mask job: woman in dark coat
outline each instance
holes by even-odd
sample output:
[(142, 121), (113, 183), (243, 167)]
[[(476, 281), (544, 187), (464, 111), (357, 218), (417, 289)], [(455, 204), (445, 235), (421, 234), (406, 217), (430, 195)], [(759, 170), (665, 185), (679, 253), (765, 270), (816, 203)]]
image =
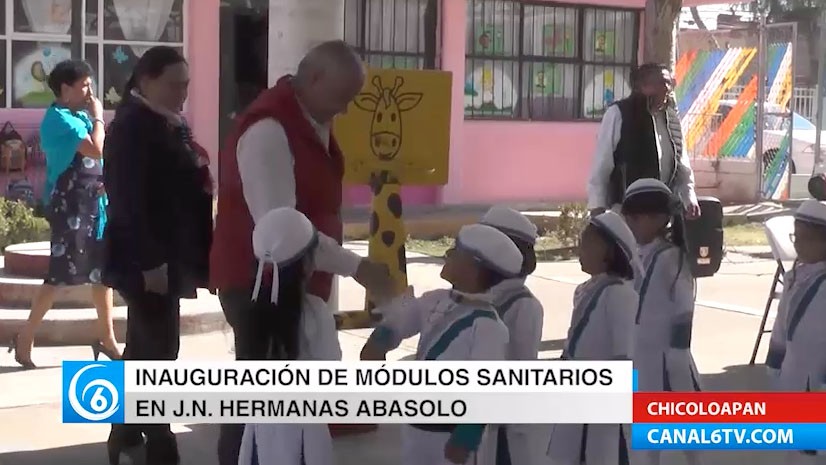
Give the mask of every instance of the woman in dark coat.
[[(149, 49), (138, 61), (110, 127), (104, 151), (106, 159), (104, 177), (109, 197), (109, 221), (105, 234), (104, 282), (119, 291), (128, 305), (127, 336), (123, 360), (174, 360), (178, 357), (180, 332), (180, 298), (194, 298), (196, 289), (207, 286), (209, 249), (212, 231), (212, 199), (208, 169), (179, 112), (187, 96), (188, 70), (185, 60), (175, 49), (161, 46)], [(114, 465), (118, 463), (120, 451), (143, 444), (144, 435), (147, 464), (167, 465), (180, 463), (175, 438), (168, 425), (114, 425), (108, 442), (109, 462)]]

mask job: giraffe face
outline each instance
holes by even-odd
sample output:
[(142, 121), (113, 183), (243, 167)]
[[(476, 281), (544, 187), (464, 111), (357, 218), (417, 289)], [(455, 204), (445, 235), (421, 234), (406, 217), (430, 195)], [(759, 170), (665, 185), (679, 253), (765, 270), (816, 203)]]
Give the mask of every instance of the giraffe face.
[(373, 113), (370, 131), (370, 145), (372, 153), (380, 160), (387, 161), (394, 159), (399, 153), (403, 138), (402, 113), (415, 108), (421, 101), (423, 93), (401, 93), (400, 90), (404, 82), (403, 78), (397, 77), (393, 87), (386, 87), (382, 84), (381, 77), (375, 76), (372, 81), (374, 91), (361, 93), (355, 98), (354, 103), (359, 109)]

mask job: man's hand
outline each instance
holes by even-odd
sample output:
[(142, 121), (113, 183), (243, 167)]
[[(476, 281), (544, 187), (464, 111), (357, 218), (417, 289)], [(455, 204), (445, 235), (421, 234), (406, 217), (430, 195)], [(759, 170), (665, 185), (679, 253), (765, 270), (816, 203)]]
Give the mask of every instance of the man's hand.
[(368, 341), (364, 346), (360, 354), (360, 359), (364, 361), (386, 361), (386, 353), (380, 350), (375, 344)]
[(699, 218), (701, 215), (701, 211), (700, 206), (696, 202), (692, 202), (686, 209), (685, 214), (686, 219), (691, 220)]
[(93, 119), (102, 119), (103, 113), (103, 107), (101, 101), (91, 94), (87, 102), (87, 109), (89, 116)]
[(168, 293), (168, 286), (169, 282), (168, 275), (168, 265), (165, 263), (154, 269), (143, 272), (144, 286), (145, 291), (163, 295)]
[(455, 445), (448, 441), (444, 449), (444, 455), (447, 460), (452, 463), (460, 465), (466, 463), (469, 457), (470, 453), (468, 450), (460, 446)]
[(607, 211), (606, 208), (602, 207), (598, 207), (590, 210), (590, 217), (592, 218), (597, 216)]
[(387, 265), (375, 262), (368, 259), (362, 259), (353, 278), (366, 289), (371, 295), (372, 299), (377, 305), (395, 297), (394, 284)]

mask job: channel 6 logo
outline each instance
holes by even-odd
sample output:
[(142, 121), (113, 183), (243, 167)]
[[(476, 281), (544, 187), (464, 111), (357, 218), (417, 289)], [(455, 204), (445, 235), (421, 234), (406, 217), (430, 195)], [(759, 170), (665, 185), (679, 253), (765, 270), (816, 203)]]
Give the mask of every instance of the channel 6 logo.
[(125, 369), (122, 361), (91, 362), (87, 361), (63, 361), (62, 366), (62, 413), (63, 423), (124, 423), (124, 389)]

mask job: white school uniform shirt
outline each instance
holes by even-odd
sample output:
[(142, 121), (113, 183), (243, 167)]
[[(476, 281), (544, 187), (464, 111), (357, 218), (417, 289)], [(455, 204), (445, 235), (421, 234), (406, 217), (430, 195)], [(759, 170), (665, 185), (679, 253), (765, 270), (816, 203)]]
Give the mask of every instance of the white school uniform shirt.
[[(239, 455), (239, 465), (331, 465), (335, 463), (331, 438), (327, 424), (248, 424), (245, 428)], [(334, 316), (328, 305), (320, 298), (314, 295), (305, 293), (303, 301), (299, 339), (299, 360), (341, 360), (341, 353)], [(329, 273), (345, 276), (352, 276), (358, 268), (361, 258), (341, 246), (333, 239), (319, 234), (319, 242), (314, 252), (314, 264), (316, 269)]]
[[(491, 303), (493, 299), (490, 295), (465, 295), (448, 290), (434, 290), (426, 293), (419, 297), (404, 296), (376, 309), (383, 317), (373, 336), (388, 350), (396, 349), (402, 340), (420, 334), (415, 360), (476, 360), (493, 361), (505, 359), (508, 345), (508, 330)], [(402, 434), (402, 465), (445, 465), (449, 463), (444, 457), (444, 447), (451, 437), (474, 430), (480, 438), (482, 425), (459, 425), (453, 433), (424, 431), (405, 424)], [(474, 463), (474, 454), (470, 454), (467, 464)]]
[[(236, 155), (244, 198), (253, 220), (257, 223), (262, 216), (274, 209), (284, 207), (296, 208), (296, 183), (294, 171), (294, 159), (285, 130), (277, 120), (270, 118), (264, 118), (254, 123), (240, 136), (236, 146)], [(328, 151), (331, 135), (331, 123), (320, 123), (314, 120), (302, 106), (303, 117), (310, 123), (323, 147)], [(332, 297), (328, 303), (333, 310), (338, 310), (336, 291), (337, 281), (334, 279)], [(320, 232), (320, 237), (329, 237)]]
[(639, 247), (644, 271), (643, 275), (637, 277), (635, 284), (639, 295), (639, 304), (635, 317), (636, 326), (634, 339), (633, 360), (638, 373), (638, 387), (640, 391), (650, 392), (673, 391), (700, 391), (699, 373), (690, 350), (690, 343), (694, 311), (694, 283), (689, 264), (678, 247), (663, 239), (658, 239)]
[[(494, 298), (493, 303), (500, 317), (507, 327), (509, 332), (507, 360), (537, 360), (541, 341), (544, 315), (542, 304), (525, 285), (526, 277), (506, 279), (490, 290)], [(549, 429), (544, 425), (521, 425), (507, 425), (506, 430), (508, 451), (511, 458), (511, 463), (529, 465), (544, 463)], [(476, 465), (494, 465), (499, 443), (498, 438), (500, 425), (490, 425), (486, 431), (482, 447), (484, 453), (479, 456), (485, 461)]]
[[(593, 277), (576, 288), (574, 295), (574, 308), (563, 354), (563, 359), (578, 360), (599, 360), (628, 359), (632, 346), (632, 335), (638, 300), (637, 293), (632, 282), (605, 273)], [(621, 443), (625, 444), (626, 458), (628, 449), (627, 443), (629, 437), (621, 425), (592, 425), (560, 424), (553, 425), (547, 451), (548, 457), (553, 465), (580, 465), (580, 459), (584, 454), (587, 465), (621, 465)]]
[[(251, 125), (240, 137), (236, 146), (237, 161), (244, 197), (251, 214), (255, 221), (268, 212), (279, 207), (296, 207), (296, 183), (294, 173), (294, 160), (284, 128), (276, 119), (264, 118)], [(317, 123), (304, 111), (305, 118), (311, 124), (324, 148), (328, 151), (331, 134), (331, 123)]]
[[(596, 148), (588, 183), (588, 209), (601, 208), (611, 209), (614, 205), (608, 205), (608, 191), (610, 175), (614, 168), (614, 153), (621, 137), (622, 115), (617, 105), (610, 105), (605, 113), (598, 132)], [(660, 180), (669, 185), (673, 174), (674, 178), (672, 190), (680, 197), (684, 204), (688, 205), (697, 203), (694, 176), (687, 150), (684, 148), (676, 167), (674, 165), (674, 148), (669, 138), (668, 127), (664, 110), (653, 115), (658, 155), (660, 162)]]
[(771, 337), (766, 365), (776, 377), (775, 381), (776, 389), (783, 391), (817, 391), (822, 389), (826, 375), (826, 310), (826, 261), (814, 264), (800, 264), (786, 274), (784, 281), (787, 285), (781, 298)]
[(541, 341), (544, 313), (542, 304), (525, 285), (526, 278), (520, 277), (504, 280), (492, 289), (491, 293), (494, 297), (493, 303), (501, 319), (507, 327), (510, 335), (506, 359), (511, 360), (537, 360), (539, 347)]

